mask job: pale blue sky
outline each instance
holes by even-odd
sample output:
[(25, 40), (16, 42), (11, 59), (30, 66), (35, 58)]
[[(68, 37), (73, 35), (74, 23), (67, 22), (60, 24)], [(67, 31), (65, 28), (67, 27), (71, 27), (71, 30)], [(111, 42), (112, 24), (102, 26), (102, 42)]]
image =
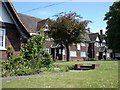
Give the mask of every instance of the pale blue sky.
[[(70, 12), (68, 11), (76, 12), (83, 17), (83, 20), (90, 20), (94, 23), (89, 24), (88, 26), (89, 26), (91, 31), (94, 32), (102, 28), (105, 28), (106, 26), (106, 22), (104, 21), (103, 20), (105, 13), (109, 11), (109, 6), (111, 6), (113, 2), (69, 2), (58, 4), (59, 3), (61, 2), (13, 2), (13, 4), (17, 12), (29, 15), (36, 17), (42, 18), (44, 19), (52, 16), (58, 13), (63, 12)], [(23, 12), (26, 11), (33, 9), (34, 8), (39, 8), (39, 9), (31, 11), (32, 12)], [(44, 6), (47, 6), (52, 4), (57, 4), (59, 5), (56, 5), (44, 8)]]

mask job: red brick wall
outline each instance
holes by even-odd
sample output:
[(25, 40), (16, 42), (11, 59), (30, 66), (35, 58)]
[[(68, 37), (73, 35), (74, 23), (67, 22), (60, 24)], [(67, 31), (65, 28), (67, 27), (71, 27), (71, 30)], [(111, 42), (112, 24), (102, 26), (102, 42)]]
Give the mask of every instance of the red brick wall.
[[(15, 55), (19, 55), (19, 53), (21, 45), (21, 40), (20, 39), (21, 37), (19, 33), (15, 27), (15, 26), (10, 28), (6, 28), (6, 37), (5, 44), (5, 48), (12, 47), (13, 48), (15, 52), (14, 53)], [(7, 55), (6, 51), (0, 51), (0, 56), (1, 54), (0, 59), (5, 60), (7, 59)]]
[(21, 37), (16, 28), (12, 28), (10, 29), (6, 29), (6, 48), (9, 47), (14, 47), (12, 48), (16, 51), (20, 51), (21, 44), (20, 37)]
[(0, 51), (0, 59), (2, 60), (6, 60), (7, 58), (7, 56), (6, 51)]

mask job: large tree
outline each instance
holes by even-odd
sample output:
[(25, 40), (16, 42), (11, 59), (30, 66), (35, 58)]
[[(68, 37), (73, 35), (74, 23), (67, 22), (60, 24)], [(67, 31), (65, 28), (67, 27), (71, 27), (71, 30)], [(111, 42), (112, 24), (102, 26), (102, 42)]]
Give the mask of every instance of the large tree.
[(105, 19), (107, 21), (107, 25), (106, 29), (107, 29), (106, 35), (106, 39), (108, 47), (109, 48), (114, 50), (115, 51), (120, 51), (120, 1), (116, 1), (116, 3), (115, 1), (111, 7), (110, 5), (109, 12), (108, 11), (105, 15), (104, 21)]
[(64, 45), (66, 48), (67, 55), (66, 60), (69, 61), (70, 59), (70, 57), (69, 46), (73, 44), (74, 43), (78, 43), (79, 41), (79, 43), (84, 41), (82, 35), (86, 33), (87, 28), (86, 28), (88, 23), (91, 22), (87, 20), (83, 21), (81, 19), (83, 18), (79, 16), (81, 15), (77, 15), (77, 13), (73, 12), (65, 13), (67, 12), (62, 12), (57, 15), (54, 16), (58, 18), (54, 19), (48, 19), (48, 24), (50, 32), (49, 31), (49, 36), (53, 38), (55, 43), (57, 44)]

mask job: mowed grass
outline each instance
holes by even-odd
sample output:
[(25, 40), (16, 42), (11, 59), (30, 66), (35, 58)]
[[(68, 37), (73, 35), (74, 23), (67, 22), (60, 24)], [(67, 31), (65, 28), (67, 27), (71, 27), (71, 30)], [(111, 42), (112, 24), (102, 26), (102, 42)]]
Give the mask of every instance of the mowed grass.
[(98, 64), (100, 64), (100, 67), (96, 69), (92, 70), (81, 71), (73, 72), (69, 72), (61, 74), (56, 74), (52, 75), (42, 76), (28, 78), (12, 80), (4, 81), (2, 83), (2, 87), (5, 88), (118, 88), (118, 61), (84, 61), (78, 62), (73, 61), (69, 62), (57, 62), (53, 64), (60, 65), (69, 65), (69, 64), (73, 65), (77, 63), (85, 65)]

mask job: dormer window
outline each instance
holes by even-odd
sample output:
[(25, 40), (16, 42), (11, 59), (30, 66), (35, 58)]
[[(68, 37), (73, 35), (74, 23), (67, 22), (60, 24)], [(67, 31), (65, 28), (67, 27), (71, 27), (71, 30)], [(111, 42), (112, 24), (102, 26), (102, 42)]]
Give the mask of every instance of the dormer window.
[(95, 42), (95, 46), (98, 47), (100, 46), (99, 42)]

